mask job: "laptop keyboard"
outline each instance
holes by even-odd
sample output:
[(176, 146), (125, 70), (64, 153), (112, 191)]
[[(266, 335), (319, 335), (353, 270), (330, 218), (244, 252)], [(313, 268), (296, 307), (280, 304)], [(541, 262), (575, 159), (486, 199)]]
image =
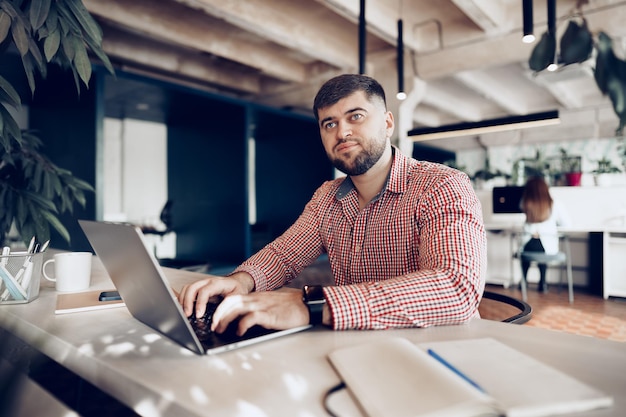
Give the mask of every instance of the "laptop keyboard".
[(213, 333), (211, 330), (211, 326), (213, 315), (217, 307), (218, 303), (210, 303), (206, 305), (206, 310), (204, 315), (198, 318), (195, 313), (195, 307), (193, 313), (188, 319), (199, 340), (202, 341), (206, 340), (211, 337)]

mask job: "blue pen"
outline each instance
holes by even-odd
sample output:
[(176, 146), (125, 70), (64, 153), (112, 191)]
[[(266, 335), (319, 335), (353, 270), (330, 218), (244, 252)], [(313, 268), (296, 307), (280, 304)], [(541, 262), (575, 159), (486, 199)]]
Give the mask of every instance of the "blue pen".
[(459, 376), (483, 393), (486, 393), (484, 389), (479, 385), (458, 369), (444, 359), (431, 349), (428, 349), (427, 352), (429, 355), (445, 366)]

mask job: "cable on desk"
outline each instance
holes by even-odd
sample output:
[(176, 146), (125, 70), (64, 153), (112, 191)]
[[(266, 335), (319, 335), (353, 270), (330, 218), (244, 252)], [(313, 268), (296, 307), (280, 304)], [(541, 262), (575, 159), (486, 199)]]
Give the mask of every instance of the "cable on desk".
[(338, 417), (331, 409), (328, 405), (328, 401), (330, 396), (334, 393), (340, 390), (345, 388), (346, 386), (344, 382), (340, 382), (340, 383), (329, 389), (325, 394), (323, 400), (323, 405), (325, 410), (328, 414), (329, 416), (334, 417)]

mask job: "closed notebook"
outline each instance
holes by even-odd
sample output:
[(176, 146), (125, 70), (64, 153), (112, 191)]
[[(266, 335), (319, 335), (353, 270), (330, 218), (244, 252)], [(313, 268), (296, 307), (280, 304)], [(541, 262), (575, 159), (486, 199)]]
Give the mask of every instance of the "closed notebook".
[[(503, 343), (491, 338), (425, 343), (418, 346), (403, 338), (390, 338), (377, 342), (341, 349), (330, 353), (329, 359), (361, 409), (362, 415), (370, 417), (429, 416), (427, 417), (502, 415), (509, 417), (537, 417), (585, 411), (612, 406), (613, 399), (600, 391)], [(448, 366), (428, 354), (428, 350), (435, 352)], [(348, 414), (339, 412), (338, 417)]]
[(69, 293), (57, 293), (57, 303), (55, 311), (55, 314), (63, 314), (87, 311), (105, 309), (126, 306), (122, 300), (99, 301), (99, 297), (102, 290), (95, 290), (97, 291), (92, 291)]
[(401, 338), (389, 338), (380, 341), (337, 350), (329, 354), (329, 360), (340, 376), (366, 416), (371, 417), (407, 417), (411, 416), (430, 417), (457, 417), (496, 416), (501, 414), (494, 399), (473, 386), (409, 341)]

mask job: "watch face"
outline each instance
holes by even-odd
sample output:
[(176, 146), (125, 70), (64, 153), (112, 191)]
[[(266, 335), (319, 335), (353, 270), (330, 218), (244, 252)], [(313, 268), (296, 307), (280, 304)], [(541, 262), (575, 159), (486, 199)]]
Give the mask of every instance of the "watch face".
[(306, 285), (304, 288), (304, 298), (307, 303), (317, 301), (325, 301), (324, 293), (322, 286), (312, 286)]

